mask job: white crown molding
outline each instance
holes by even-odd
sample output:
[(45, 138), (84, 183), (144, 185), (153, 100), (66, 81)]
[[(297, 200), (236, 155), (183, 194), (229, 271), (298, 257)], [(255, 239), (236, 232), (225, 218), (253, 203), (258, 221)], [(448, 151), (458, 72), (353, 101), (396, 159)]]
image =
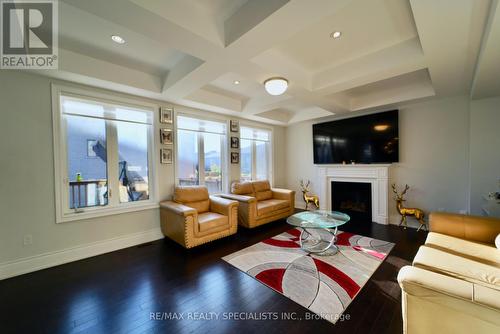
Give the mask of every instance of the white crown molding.
[(90, 257), (145, 243), (164, 238), (160, 228), (156, 228), (151, 230), (130, 234), (123, 236), (82, 245), (58, 251), (45, 253), (8, 262), (0, 263), (0, 280), (19, 275), (71, 262)]

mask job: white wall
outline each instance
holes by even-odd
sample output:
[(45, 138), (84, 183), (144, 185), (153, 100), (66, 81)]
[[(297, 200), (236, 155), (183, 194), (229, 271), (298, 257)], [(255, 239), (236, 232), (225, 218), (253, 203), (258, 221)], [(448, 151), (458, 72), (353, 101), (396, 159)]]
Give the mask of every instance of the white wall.
[[(481, 207), (487, 204), (483, 198), (487, 193), (500, 191), (500, 97), (471, 101), (470, 130), (471, 142), (470, 146), (471, 198), (471, 213), (479, 215), (484, 214)], [(496, 205), (498, 212), (500, 205)]]
[[(440, 210), (455, 212), (468, 209), (468, 155), (469, 99), (463, 96), (441, 99), (408, 105), (400, 107), (399, 121), (400, 147), (400, 162), (392, 166), (390, 172), (391, 181), (401, 186), (407, 183), (411, 188), (408, 193), (406, 205), (423, 208), (426, 212)], [(303, 204), (298, 183), (301, 178), (309, 179), (313, 182), (311, 192), (317, 192), (318, 188), (314, 181), (316, 180), (312, 148), (312, 121), (295, 124), (287, 128), (287, 186), (297, 190), (297, 203), (300, 208)], [(391, 193), (389, 211), (391, 223), (399, 223), (399, 219)]]
[[(58, 252), (90, 245), (89, 249), (107, 249), (96, 247), (96, 243), (127, 236), (128, 244), (162, 237), (159, 233), (159, 210), (155, 209), (60, 224), (55, 224), (54, 173), (53, 144), (51, 106), (51, 82), (55, 81), (42, 76), (15, 71), (0, 71), (0, 194), (0, 279), (14, 270), (18, 272), (28, 271), (35, 262), (43, 267), (47, 261), (55, 265), (61, 258)], [(275, 184), (283, 186), (286, 182), (284, 175), (284, 152), (279, 149), (283, 144), (286, 131), (281, 127), (272, 127), (274, 135), (276, 156), (274, 169), (276, 173), (274, 177)], [(160, 200), (170, 198), (174, 183), (174, 165), (158, 165), (159, 173)], [(33, 241), (31, 245), (23, 245), (24, 235), (32, 235)], [(177, 111), (200, 112), (186, 107), (176, 106)], [(85, 256), (86, 251), (72, 252), (77, 257)], [(142, 100), (168, 106), (168, 103), (143, 99)], [(41, 260), (37, 259), (38, 255), (52, 255)], [(115, 242), (118, 248), (126, 243)], [(215, 115), (227, 119), (228, 116)], [(213, 115), (207, 112), (207, 116)]]

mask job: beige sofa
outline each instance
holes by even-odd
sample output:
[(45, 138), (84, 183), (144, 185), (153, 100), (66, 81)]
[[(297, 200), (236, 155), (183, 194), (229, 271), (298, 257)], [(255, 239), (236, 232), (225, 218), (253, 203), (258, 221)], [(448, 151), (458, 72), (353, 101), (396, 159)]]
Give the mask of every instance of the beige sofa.
[(398, 280), (402, 290), (402, 305), (404, 332), (409, 334), (424, 333), (500, 333), (500, 250), (494, 246), (495, 237), (500, 233), (500, 219), (487, 218), (441, 213), (432, 213), (429, 222), (430, 232), (427, 237), (425, 245), (421, 246), (413, 261), (413, 265), (404, 267), (399, 271)]
[(288, 217), (294, 213), (295, 197), (295, 192), (291, 190), (273, 188), (271, 189), (269, 181), (263, 179), (262, 181), (240, 182), (234, 182), (231, 187), (231, 194), (225, 194), (219, 195), (225, 198), (239, 201), (238, 218), (239, 224), (247, 228), (252, 228), (280, 219)]
[(206, 187), (202, 186), (184, 186), (175, 188), (173, 201), (165, 201), (160, 203), (161, 228), (164, 235), (175, 241), (184, 247), (189, 248), (237, 233), (238, 202), (218, 197), (210, 196)]

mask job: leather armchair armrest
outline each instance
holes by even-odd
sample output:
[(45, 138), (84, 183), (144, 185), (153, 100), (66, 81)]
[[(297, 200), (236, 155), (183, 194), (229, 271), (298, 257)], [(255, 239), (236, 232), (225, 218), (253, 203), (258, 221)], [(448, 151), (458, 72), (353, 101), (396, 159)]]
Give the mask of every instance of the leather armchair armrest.
[(245, 203), (252, 203), (257, 201), (255, 197), (242, 195), (230, 194), (219, 194), (220, 197)]
[(226, 199), (227, 198), (218, 197), (214, 196), (210, 196), (210, 211), (213, 212), (221, 214), (221, 215), (230, 216), (232, 208), (238, 206), (238, 201)]
[(274, 199), (287, 200), (293, 199), (295, 195), (295, 191), (286, 189), (274, 188), (271, 189), (273, 196)]
[(401, 287), (403, 292), (424, 299), (431, 299), (435, 302), (439, 301), (443, 302), (446, 298), (453, 299), (458, 302), (473, 304), (480, 308), (485, 307), (500, 310), (500, 291), (483, 285), (469, 282), (456, 278), (413, 266), (405, 266), (399, 271), (397, 279)]
[(429, 227), (430, 231), (468, 240), (489, 244), (493, 244), (496, 237), (500, 232), (500, 219), (496, 218), (474, 216), (437, 212), (430, 213), (429, 222)]
[(436, 293), (443, 294), (467, 300), (472, 302), (473, 296), (473, 284), (469, 282), (420, 268), (411, 266), (405, 266), (399, 270), (397, 278), (399, 284), (403, 291), (409, 294), (413, 295), (426, 297), (430, 296), (429, 291), (433, 291)]
[(178, 215), (186, 217), (192, 215), (197, 215), (197, 211), (195, 209), (185, 205), (171, 201), (162, 201), (164, 202), (160, 202), (160, 207), (161, 209), (165, 209), (169, 211)]

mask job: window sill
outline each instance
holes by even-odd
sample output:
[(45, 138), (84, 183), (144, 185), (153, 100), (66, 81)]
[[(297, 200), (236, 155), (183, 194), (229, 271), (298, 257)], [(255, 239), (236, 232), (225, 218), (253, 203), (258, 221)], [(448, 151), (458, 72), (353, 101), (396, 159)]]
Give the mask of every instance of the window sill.
[(159, 208), (159, 204), (150, 202), (146, 203), (137, 205), (126, 205), (118, 207), (108, 208), (102, 208), (95, 210), (90, 210), (84, 211), (80, 213), (74, 213), (74, 212), (62, 214), (61, 216), (57, 217), (56, 223), (64, 223), (74, 221), (83, 220), (121, 214), (140, 211), (155, 209)]

